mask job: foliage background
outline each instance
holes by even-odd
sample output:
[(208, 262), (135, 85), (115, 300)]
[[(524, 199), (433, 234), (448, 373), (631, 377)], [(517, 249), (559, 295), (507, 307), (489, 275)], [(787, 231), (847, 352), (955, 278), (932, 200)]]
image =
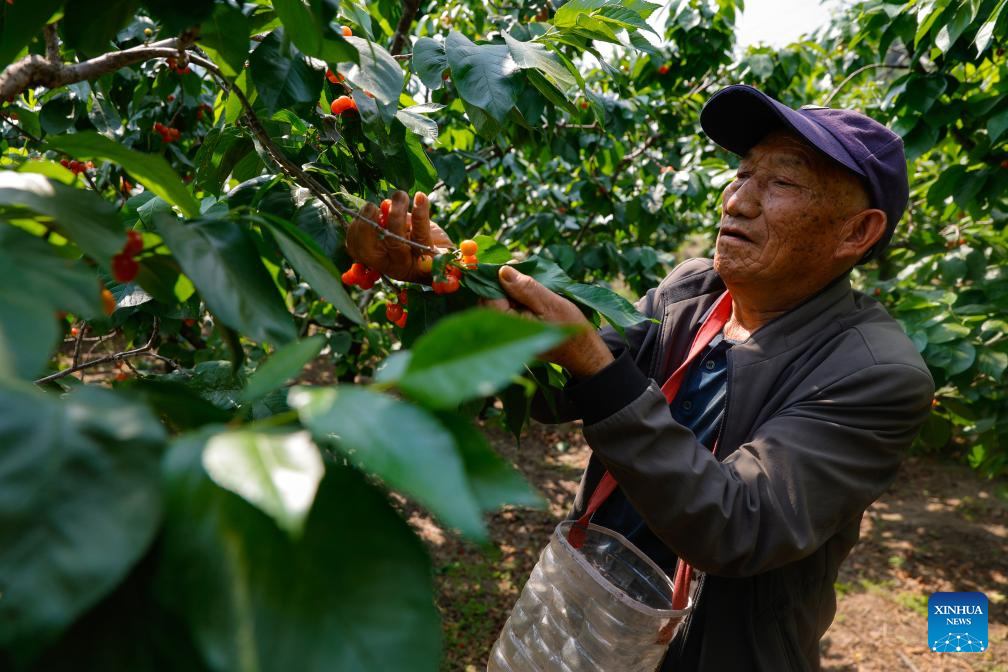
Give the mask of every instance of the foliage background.
[[(410, 286), (408, 327), (395, 331), (382, 316), (401, 287), (392, 283), (349, 293), (336, 278), (351, 263), (342, 247), (345, 217), (394, 188), (430, 191), (439, 221), (455, 240), (481, 235), (481, 262), (529, 257), (567, 289), (580, 282), (612, 287), (632, 299), (654, 285), (678, 260), (712, 250), (721, 188), (732, 178), (734, 160), (700, 135), (696, 119), (706, 97), (727, 83), (751, 83), (789, 104), (826, 103), (863, 109), (903, 135), (910, 160), (911, 206), (886, 256), (853, 276), (857, 287), (883, 301), (921, 351), (939, 384), (935, 407), (915, 449), (951, 455), (990, 476), (1008, 471), (1006, 220), (1008, 216), (1008, 13), (1005, 0), (857, 2), (819, 34), (780, 50), (757, 46), (735, 56), (734, 27), (740, 1), (673, 1), (659, 36), (645, 37), (653, 6), (639, 0), (520, 4), (298, 1), (9, 1), (0, 6), (0, 169), (0, 666), (18, 669), (436, 669), (442, 655), (428, 557), (389, 502), (388, 490), (406, 495), (473, 542), (486, 539), (482, 512), (541, 501), (474, 428), (477, 417), (520, 434), (532, 388), (563, 382), (554, 368), (520, 365), (564, 334), (477, 310), (467, 289), (447, 299)], [(136, 281), (116, 283), (110, 264), (131, 228), (144, 236)], [(337, 384), (286, 387), (309, 364), (332, 372)], [(84, 384), (67, 371), (116, 364), (126, 368)], [(324, 113), (337, 95), (352, 95), (359, 112), (338, 116)], [(588, 306), (619, 320), (611, 295), (582, 295)], [(180, 130), (178, 141), (165, 142), (154, 122)], [(111, 315), (102, 310), (102, 285), (115, 296)], [(94, 162), (77, 175), (59, 161)], [(90, 357), (83, 347), (111, 347), (108, 357)]]

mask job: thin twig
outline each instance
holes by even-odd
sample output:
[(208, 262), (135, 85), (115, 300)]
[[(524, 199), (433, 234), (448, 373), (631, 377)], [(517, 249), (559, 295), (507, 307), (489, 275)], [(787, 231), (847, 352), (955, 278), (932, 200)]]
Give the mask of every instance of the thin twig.
[(874, 63), (863, 66), (857, 69), (843, 80), (831, 92), (822, 104), (824, 107), (829, 105), (831, 101), (835, 96), (849, 81), (862, 72), (874, 68), (909, 69), (909, 65), (878, 63)]
[(82, 345), (86, 323), (82, 321), (79, 326), (77, 335), (75, 341), (73, 358), (72, 362), (72, 366), (75, 367), (79, 364)]
[(117, 361), (121, 361), (129, 357), (145, 354), (152, 350), (155, 341), (158, 335), (159, 327), (159, 322), (155, 316), (151, 335), (149, 341), (143, 346), (130, 350), (117, 353), (81, 363), (64, 370), (49, 375), (34, 381), (37, 384), (43, 384), (72, 374), (82, 370), (110, 362)]
[(420, 0), (403, 0), (403, 12), (397, 25), (395, 33), (393, 37), (390, 53), (394, 56), (400, 53), (407, 40), (406, 36), (415, 18), (419, 8)]
[(56, 28), (56, 22), (44, 25), (43, 31), (46, 47), (46, 57), (52, 63), (58, 65), (62, 63), (60, 56), (60, 47), (58, 35)]
[(7, 116), (0, 114), (0, 119), (6, 123), (12, 128), (14, 129), (28, 140), (36, 143), (40, 143), (41, 139), (36, 137), (25, 130), (18, 124), (16, 124)]
[(905, 654), (901, 650), (897, 649), (897, 653), (901, 660), (907, 667), (911, 672), (919, 672), (918, 670)]
[(613, 170), (612, 179), (614, 185), (617, 178), (622, 171), (662, 137), (658, 134), (654, 134), (649, 137), (640, 147), (623, 157)]

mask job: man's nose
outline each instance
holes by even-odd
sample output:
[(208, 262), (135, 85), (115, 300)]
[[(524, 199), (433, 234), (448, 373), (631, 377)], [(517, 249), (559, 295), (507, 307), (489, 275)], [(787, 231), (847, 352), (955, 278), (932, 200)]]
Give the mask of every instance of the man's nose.
[(750, 219), (758, 217), (761, 211), (761, 206), (757, 187), (754, 179), (750, 178), (741, 183), (737, 188), (730, 192), (726, 192), (723, 209), (725, 214), (734, 217)]

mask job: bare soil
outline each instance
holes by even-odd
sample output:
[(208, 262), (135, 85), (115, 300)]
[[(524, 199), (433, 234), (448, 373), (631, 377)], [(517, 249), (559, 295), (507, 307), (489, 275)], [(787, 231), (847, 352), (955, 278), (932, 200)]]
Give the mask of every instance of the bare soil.
[[(917, 457), (908, 459), (896, 483), (865, 513), (860, 541), (842, 567), (837, 585), (839, 612), (821, 644), (824, 672), (941, 672), (958, 670), (1008, 672), (1008, 501), (1008, 481), (987, 481), (963, 466)], [(440, 529), (425, 513), (410, 508), (410, 521), (427, 543), (434, 562), (438, 588), (437, 602), (443, 617), (446, 654), (443, 669), (447, 672), (483, 672), (486, 657), (551, 531), (570, 506), (589, 453), (576, 424), (555, 427), (533, 426), (518, 447), (510, 436), (492, 430), (487, 433), (497, 449), (511, 460), (548, 500), (548, 510), (507, 509), (488, 517), (493, 542), (486, 548), (475, 547)], [(990, 647), (981, 654), (935, 654), (927, 647), (927, 598), (935, 591), (983, 591), (989, 599)]]

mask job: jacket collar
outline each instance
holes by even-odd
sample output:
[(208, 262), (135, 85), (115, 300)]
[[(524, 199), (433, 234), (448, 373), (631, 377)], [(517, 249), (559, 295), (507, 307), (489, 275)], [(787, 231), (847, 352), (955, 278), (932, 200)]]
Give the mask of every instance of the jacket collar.
[(854, 299), (849, 274), (845, 273), (794, 309), (776, 318), (759, 329), (745, 341), (732, 348), (739, 354), (746, 353), (761, 359), (772, 357), (814, 337), (825, 329), (839, 317), (853, 309)]

